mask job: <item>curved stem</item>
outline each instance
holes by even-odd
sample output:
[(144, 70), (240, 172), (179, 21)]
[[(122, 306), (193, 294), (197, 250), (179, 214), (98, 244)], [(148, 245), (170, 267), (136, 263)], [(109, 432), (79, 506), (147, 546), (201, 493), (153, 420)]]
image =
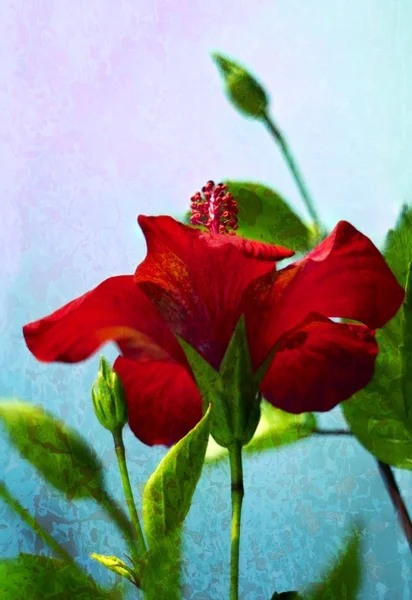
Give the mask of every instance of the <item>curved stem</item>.
[(12, 496), (2, 481), (0, 481), (0, 496), (20, 517), (50, 548), (54, 553), (62, 558), (67, 564), (75, 564), (73, 557), (41, 526), (38, 522), (20, 503), (17, 499)]
[(394, 476), (392, 468), (387, 464), (377, 460), (379, 470), (395, 509), (398, 515), (399, 521), (409, 545), (411, 551), (412, 553), (412, 522), (409, 514)]
[(239, 442), (232, 444), (229, 448), (229, 453), (231, 476), (231, 491), (232, 513), (231, 544), (230, 582), (230, 600), (238, 600), (239, 574), (240, 533), (241, 517), (241, 512), (244, 493), (242, 459), (242, 446)]
[(124, 443), (123, 442), (122, 431), (113, 435), (120, 473), (126, 501), (135, 533), (140, 553), (142, 557), (146, 552), (146, 546), (135, 503), (129, 477), (126, 460)]
[(319, 217), (315, 208), (314, 202), (310, 194), (306, 184), (295, 160), (287, 143), (282, 133), (277, 125), (267, 113), (264, 113), (262, 117), (263, 122), (278, 145), (281, 151), (293, 177), (314, 224), (316, 232), (316, 236), (319, 238), (321, 230)]

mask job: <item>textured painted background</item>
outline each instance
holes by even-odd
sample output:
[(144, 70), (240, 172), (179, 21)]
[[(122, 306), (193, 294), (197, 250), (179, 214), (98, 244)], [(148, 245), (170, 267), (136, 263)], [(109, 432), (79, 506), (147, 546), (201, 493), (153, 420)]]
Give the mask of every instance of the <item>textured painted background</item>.
[[(402, 204), (412, 196), (412, 93), (412, 4), (407, 0), (327, 0), (303, 1), (187, 0), (2, 0), (0, 7), (0, 186), (1, 190), (0, 247), (0, 394), (39, 402), (82, 431), (105, 461), (110, 485), (119, 498), (119, 478), (113, 462), (110, 435), (95, 421), (88, 393), (97, 371), (97, 356), (78, 366), (38, 364), (26, 349), (21, 334), (22, 324), (45, 315), (111, 275), (132, 272), (146, 250), (135, 220), (138, 213), (181, 215), (188, 206), (188, 197), (210, 178), (255, 179), (278, 189), (307, 217), (282, 159), (262, 127), (235, 114), (222, 93), (220, 81), (208, 53), (216, 49), (245, 61), (270, 90), (274, 113), (292, 144), (328, 227), (345, 217), (379, 244)], [(355, 441), (314, 439), (246, 461), (240, 597), (267, 600), (273, 591), (294, 588), (316, 578), (354, 515), (365, 519), (363, 599), (411, 599), (411, 558), (373, 459)], [(188, 519), (185, 538), (184, 599), (227, 599), (230, 508), (227, 466), (204, 472)], [(118, 553), (119, 540), (92, 502), (69, 507), (2, 441), (1, 471), (16, 495), (94, 575), (106, 578), (103, 568), (90, 562), (88, 552)], [(0, 505), (0, 555), (47, 550), (11, 512)], [(135, 488), (146, 480), (165, 451), (145, 447), (128, 433), (127, 440)], [(395, 473), (412, 511), (412, 477), (408, 472)], [(320, 419), (326, 425), (341, 424), (340, 410)], [(106, 348), (107, 357), (115, 358), (114, 348)]]

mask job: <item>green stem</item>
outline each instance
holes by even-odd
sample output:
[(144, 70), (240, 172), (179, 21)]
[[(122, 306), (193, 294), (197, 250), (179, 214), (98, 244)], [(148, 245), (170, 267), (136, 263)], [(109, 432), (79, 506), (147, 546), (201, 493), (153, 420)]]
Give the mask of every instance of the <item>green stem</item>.
[(262, 117), (263, 122), (278, 145), (290, 170), (304, 202), (311, 217), (316, 231), (316, 236), (319, 238), (321, 231), (321, 227), (319, 217), (315, 208), (314, 202), (309, 192), (302, 175), (283, 135), (279, 128), (266, 112)]
[(123, 441), (122, 432), (120, 431), (119, 433), (113, 434), (115, 449), (117, 457), (126, 501), (135, 533), (141, 557), (145, 554), (147, 550), (134, 499), (131, 486), (126, 462), (125, 449)]
[(232, 513), (231, 544), (230, 584), (230, 600), (238, 600), (239, 574), (240, 531), (241, 519), (241, 512), (244, 493), (242, 459), (242, 447), (240, 443), (236, 442), (229, 447), (229, 453), (231, 476), (231, 491)]
[(20, 517), (53, 551), (56, 555), (60, 556), (63, 560), (69, 564), (75, 564), (73, 557), (49, 534), (27, 510), (21, 505), (19, 501), (10, 494), (4, 483), (0, 481), (0, 496)]

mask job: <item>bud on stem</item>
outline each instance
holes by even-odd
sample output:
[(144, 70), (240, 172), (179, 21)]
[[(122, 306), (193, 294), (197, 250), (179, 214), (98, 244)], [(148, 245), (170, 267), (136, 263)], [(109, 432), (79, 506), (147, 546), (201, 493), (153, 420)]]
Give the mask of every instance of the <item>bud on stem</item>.
[(128, 416), (127, 403), (122, 383), (118, 374), (113, 371), (106, 359), (102, 356), (100, 360), (100, 364), (97, 381), (93, 385), (91, 392), (95, 413), (101, 425), (114, 434), (120, 433), (127, 422)]
[(268, 109), (269, 101), (266, 92), (254, 77), (238, 64), (225, 58), (215, 52), (212, 56), (225, 81), (227, 94), (233, 105), (246, 116), (252, 118), (262, 118)]

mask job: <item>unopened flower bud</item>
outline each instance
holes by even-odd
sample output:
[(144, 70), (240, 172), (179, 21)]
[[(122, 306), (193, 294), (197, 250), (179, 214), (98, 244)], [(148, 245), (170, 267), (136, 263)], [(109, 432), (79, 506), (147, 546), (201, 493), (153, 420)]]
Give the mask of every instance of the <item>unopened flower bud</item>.
[(240, 66), (234, 62), (228, 60), (215, 52), (212, 56), (225, 81), (228, 96), (234, 106), (246, 116), (254, 118), (261, 118), (267, 110), (269, 102), (266, 92), (253, 76)]
[(118, 374), (114, 372), (106, 359), (102, 355), (100, 362), (98, 377), (92, 388), (91, 392), (94, 409), (97, 417), (102, 426), (109, 430), (114, 434), (120, 432), (128, 421), (128, 414), (126, 398), (121, 380)]

